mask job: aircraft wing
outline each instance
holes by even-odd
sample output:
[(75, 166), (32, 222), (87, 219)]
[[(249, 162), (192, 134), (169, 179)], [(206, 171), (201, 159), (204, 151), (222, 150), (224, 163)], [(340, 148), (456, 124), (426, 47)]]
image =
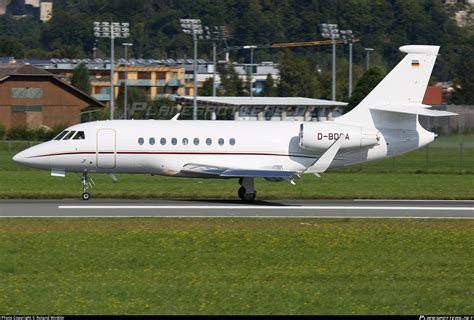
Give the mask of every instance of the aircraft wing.
[(253, 177), (272, 178), (291, 179), (298, 175), (299, 172), (292, 171), (274, 170), (256, 170), (240, 169), (230, 168), (211, 166), (200, 164), (194, 164), (190, 163), (183, 166), (180, 173), (202, 176), (213, 177), (226, 177), (230, 178)]

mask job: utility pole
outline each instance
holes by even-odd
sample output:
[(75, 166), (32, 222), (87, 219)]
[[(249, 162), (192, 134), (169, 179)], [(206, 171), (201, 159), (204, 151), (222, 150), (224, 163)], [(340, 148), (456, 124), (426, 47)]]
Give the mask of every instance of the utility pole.
[(366, 52), (366, 71), (368, 71), (370, 67), (370, 53), (376, 50), (372, 48), (364, 48), (364, 49)]
[(250, 49), (250, 54), (249, 79), (249, 91), (250, 97), (253, 97), (253, 68), (254, 64), (253, 63), (254, 53), (254, 49), (258, 48), (258, 46), (254, 45), (250, 45), (248, 46), (243, 46), (243, 49)]

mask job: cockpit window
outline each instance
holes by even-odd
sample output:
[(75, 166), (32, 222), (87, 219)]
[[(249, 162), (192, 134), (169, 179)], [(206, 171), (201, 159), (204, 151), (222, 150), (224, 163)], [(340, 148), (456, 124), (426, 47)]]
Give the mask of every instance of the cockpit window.
[(77, 131), (70, 131), (63, 139), (63, 140), (67, 140), (71, 139), (71, 138), (75, 133)]
[(53, 139), (55, 140), (61, 140), (69, 131), (66, 131), (68, 130), (62, 132)]
[(84, 131), (78, 131), (74, 137), (73, 136), (73, 140), (84, 140), (85, 138), (85, 136)]

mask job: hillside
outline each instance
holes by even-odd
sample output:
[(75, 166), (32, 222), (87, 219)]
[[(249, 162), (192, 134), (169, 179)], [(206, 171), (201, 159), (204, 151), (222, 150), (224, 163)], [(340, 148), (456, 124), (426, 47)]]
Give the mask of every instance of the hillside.
[[(191, 57), (192, 51), (192, 39), (180, 31), (179, 18), (201, 18), (204, 25), (226, 25), (229, 31), (229, 46), (315, 40), (321, 38), (319, 24), (324, 22), (337, 23), (341, 29), (352, 29), (361, 41), (354, 46), (355, 80), (363, 74), (365, 59), (364, 47), (376, 48), (372, 58), (373, 63), (389, 70), (401, 56), (397, 47), (407, 44), (435, 44), (441, 46), (441, 54), (433, 75), (433, 81), (443, 81), (456, 80), (462, 83), (467, 69), (472, 69), (474, 35), (472, 27), (459, 28), (454, 22), (452, 9), (446, 8), (442, 0), (355, 0), (343, 1), (303, 0), (299, 1), (279, 0), (137, 0), (133, 1), (121, 0), (112, 1), (102, 0), (54, 0), (54, 15), (52, 21), (42, 24), (33, 18), (14, 19), (8, 15), (0, 16), (0, 56), (8, 56), (36, 58), (63, 57), (91, 57), (95, 40), (92, 31), (92, 22), (112, 20), (131, 23), (131, 41), (134, 45), (132, 54), (136, 57), (171, 58)], [(291, 55), (306, 58), (312, 69), (321, 69), (320, 81), (325, 83), (327, 76), (323, 74), (330, 71), (330, 46), (291, 49)], [(255, 51), (255, 61), (282, 59), (284, 50), (264, 49)], [(344, 79), (347, 73), (347, 47), (340, 45), (338, 49), (338, 68)], [(211, 44), (200, 42), (199, 57), (210, 58)], [(98, 40), (98, 55), (108, 55), (109, 45), (107, 40)], [(248, 61), (248, 51), (237, 51), (232, 53), (232, 60)], [(117, 55), (122, 54), (119, 47)]]

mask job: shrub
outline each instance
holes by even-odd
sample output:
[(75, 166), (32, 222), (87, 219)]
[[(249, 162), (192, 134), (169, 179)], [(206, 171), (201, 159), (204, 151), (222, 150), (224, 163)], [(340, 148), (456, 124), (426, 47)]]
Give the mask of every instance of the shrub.
[(58, 135), (61, 132), (69, 126), (64, 124), (62, 125), (58, 125), (54, 127), (50, 130), (46, 132), (43, 136), (41, 140), (44, 141), (48, 141), (52, 139)]
[[(65, 129), (68, 125), (58, 125), (51, 129), (45, 126), (35, 129), (30, 129), (24, 126), (20, 126), (14, 127), (8, 130), (6, 134), (6, 139), (9, 140), (32, 141), (48, 141), (52, 139)], [(0, 138), (1, 136), (1, 130), (0, 132)]]
[(32, 138), (37, 141), (48, 141), (52, 139), (65, 129), (68, 125), (59, 125), (52, 128), (49, 128), (45, 126), (36, 129), (32, 129), (32, 133), (33, 137)]
[(6, 135), (6, 139), (9, 140), (22, 140), (26, 141), (35, 139), (34, 138), (34, 130), (30, 129), (25, 126), (16, 126), (18, 127), (13, 127), (8, 130)]
[(6, 131), (5, 127), (1, 125), (0, 126), (0, 140), (4, 138)]

